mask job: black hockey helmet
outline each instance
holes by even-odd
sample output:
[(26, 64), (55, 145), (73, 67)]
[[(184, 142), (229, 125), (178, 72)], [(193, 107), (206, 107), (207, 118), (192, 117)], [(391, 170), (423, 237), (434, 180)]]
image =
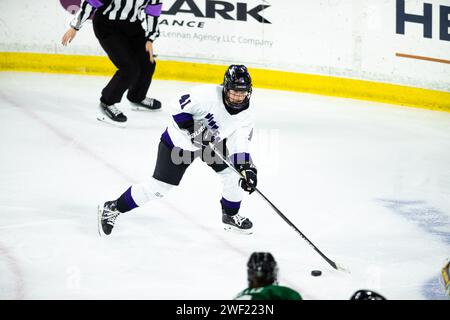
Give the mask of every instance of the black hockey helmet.
[(269, 285), (277, 282), (278, 268), (277, 264), (272, 254), (268, 252), (253, 252), (250, 257), (247, 264), (248, 269), (248, 278), (249, 284), (253, 284), (257, 283), (260, 285)]
[[(224, 77), (223, 86), (223, 95), (224, 101), (227, 107), (233, 110), (237, 111), (241, 111), (246, 109), (249, 107), (249, 103), (252, 91), (252, 80), (247, 68), (243, 65), (230, 65), (225, 73)], [(230, 101), (229, 94), (229, 90), (240, 91), (246, 93), (245, 99), (241, 102), (237, 103)]]
[(359, 290), (355, 292), (350, 299), (351, 300), (386, 300), (386, 298), (376, 292), (375, 292), (371, 290)]

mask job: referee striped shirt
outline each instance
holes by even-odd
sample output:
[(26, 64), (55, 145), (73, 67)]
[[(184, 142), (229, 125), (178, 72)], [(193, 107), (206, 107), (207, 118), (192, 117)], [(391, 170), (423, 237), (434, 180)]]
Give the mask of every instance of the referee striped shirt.
[(153, 41), (159, 36), (159, 32), (158, 19), (160, 15), (162, 6), (161, 0), (82, 0), (81, 2), (80, 9), (73, 20), (71, 21), (70, 26), (77, 30), (81, 28), (83, 24), (95, 10), (97, 14), (101, 14), (105, 16), (110, 20), (125, 20), (130, 22), (143, 21), (145, 20), (146, 30), (146, 36), (148, 40)]

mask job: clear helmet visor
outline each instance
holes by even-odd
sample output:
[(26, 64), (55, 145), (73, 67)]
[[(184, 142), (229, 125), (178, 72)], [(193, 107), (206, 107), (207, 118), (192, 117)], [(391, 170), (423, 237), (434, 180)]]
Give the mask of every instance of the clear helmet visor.
[(248, 96), (248, 92), (246, 91), (240, 91), (234, 90), (230, 89), (232, 90), (228, 90), (227, 94), (227, 98), (229, 102), (236, 104), (240, 104), (240, 103), (244, 102), (245, 98)]
[(247, 105), (251, 94), (252, 93), (246, 90), (238, 90), (228, 89), (230, 90), (225, 90), (225, 99), (228, 106), (234, 109), (238, 109), (242, 108)]

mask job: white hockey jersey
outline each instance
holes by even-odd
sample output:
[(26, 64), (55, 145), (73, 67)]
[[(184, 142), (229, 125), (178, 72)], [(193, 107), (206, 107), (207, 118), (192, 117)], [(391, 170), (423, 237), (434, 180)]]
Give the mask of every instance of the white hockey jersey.
[(223, 86), (219, 85), (199, 85), (191, 88), (187, 91), (180, 94), (170, 105), (171, 120), (162, 138), (177, 147), (190, 151), (195, 151), (199, 149), (192, 144), (188, 131), (180, 128), (177, 123), (185, 121), (191, 118), (196, 122), (201, 122), (212, 131), (217, 134), (220, 140), (227, 138), (227, 146), (230, 156), (237, 154), (245, 154), (249, 156), (250, 150), (250, 143), (253, 132), (253, 123), (251, 111), (251, 107), (232, 116), (226, 109), (222, 97)]

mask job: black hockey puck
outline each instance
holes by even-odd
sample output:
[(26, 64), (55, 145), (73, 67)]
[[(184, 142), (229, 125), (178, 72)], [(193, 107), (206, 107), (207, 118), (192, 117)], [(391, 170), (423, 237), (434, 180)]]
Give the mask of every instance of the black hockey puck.
[(322, 272), (319, 270), (313, 270), (312, 272), (311, 270), (311, 275), (314, 276), (321, 276)]

